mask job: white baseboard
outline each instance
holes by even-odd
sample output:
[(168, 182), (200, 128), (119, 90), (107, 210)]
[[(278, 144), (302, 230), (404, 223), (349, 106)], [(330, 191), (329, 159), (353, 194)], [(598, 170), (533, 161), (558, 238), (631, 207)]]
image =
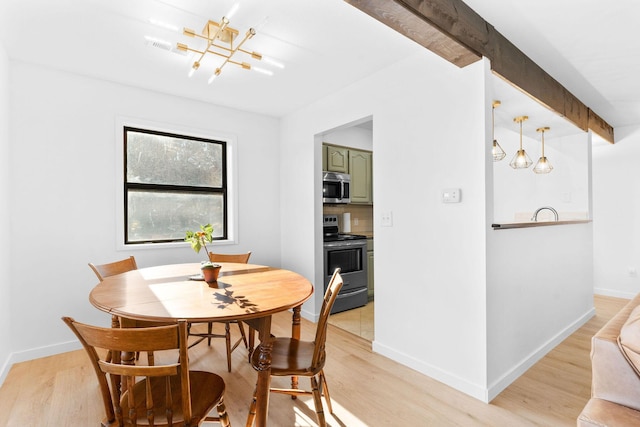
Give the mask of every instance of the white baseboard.
[(0, 371), (0, 386), (2, 385), (13, 364), (50, 356), (66, 352), (77, 350), (82, 348), (80, 342), (76, 340), (66, 342), (44, 347), (40, 347), (21, 352), (11, 353), (5, 362), (2, 367), (2, 371)]
[(493, 399), (513, 382), (564, 340), (576, 331), (595, 315), (595, 308), (592, 308), (583, 315), (529, 355), (499, 379), (491, 384), (487, 390), (487, 398), (486, 402), (490, 402)]
[(488, 403), (554, 348), (588, 321), (595, 313), (595, 307), (587, 312), (521, 361), (511, 369), (498, 380), (494, 382), (487, 388), (481, 385), (471, 383), (457, 376), (431, 365), (374, 341), (371, 346), (373, 351), (400, 363), (481, 401)]
[(630, 299), (634, 298), (637, 294), (638, 293), (628, 292), (624, 292), (617, 290), (601, 288), (594, 288), (594, 293), (598, 295), (615, 297), (618, 298)]
[(317, 323), (319, 319), (319, 313), (317, 314), (311, 313), (310, 311), (302, 309), (301, 312), (301, 317), (314, 323)]
[(411, 368), (442, 383), (469, 395), (479, 400), (483, 400), (486, 393), (484, 388), (480, 385), (471, 383), (459, 377), (434, 366), (400, 352), (394, 349), (374, 341), (372, 344), (373, 351)]

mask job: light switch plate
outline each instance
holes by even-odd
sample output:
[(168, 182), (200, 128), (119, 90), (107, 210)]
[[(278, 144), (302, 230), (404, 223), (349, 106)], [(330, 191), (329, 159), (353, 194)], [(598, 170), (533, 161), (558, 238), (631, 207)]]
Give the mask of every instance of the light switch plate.
[(446, 189), (442, 190), (441, 194), (441, 198), (443, 203), (458, 203), (460, 202), (461, 190), (458, 188), (448, 188), (450, 189)]
[(393, 219), (392, 212), (390, 211), (386, 211), (381, 214), (381, 226), (384, 227), (392, 227), (393, 225)]

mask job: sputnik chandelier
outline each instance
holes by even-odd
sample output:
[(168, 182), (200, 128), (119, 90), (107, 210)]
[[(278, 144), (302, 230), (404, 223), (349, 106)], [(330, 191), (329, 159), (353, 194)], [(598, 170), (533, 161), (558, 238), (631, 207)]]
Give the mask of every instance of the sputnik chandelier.
[[(214, 71), (208, 81), (209, 84), (217, 77), (219, 76), (224, 66), (229, 63), (239, 66), (244, 69), (257, 71), (265, 74), (272, 75), (273, 73), (269, 70), (253, 67), (248, 62), (235, 60), (238, 53), (248, 56), (255, 60), (263, 60), (262, 54), (255, 52), (246, 50), (242, 48), (245, 42), (255, 36), (256, 32), (254, 28), (249, 28), (242, 39), (238, 42), (239, 31), (229, 26), (229, 19), (223, 16), (219, 23), (212, 20), (208, 21), (200, 34), (189, 28), (184, 27), (183, 34), (189, 37), (202, 39), (207, 43), (203, 50), (194, 49), (182, 43), (177, 43), (177, 50), (185, 52), (192, 52), (200, 55), (192, 64), (189, 74), (190, 77), (199, 69), (202, 61), (207, 54), (211, 54), (224, 58), (224, 60)], [(274, 65), (282, 67), (281, 65), (275, 64)]]

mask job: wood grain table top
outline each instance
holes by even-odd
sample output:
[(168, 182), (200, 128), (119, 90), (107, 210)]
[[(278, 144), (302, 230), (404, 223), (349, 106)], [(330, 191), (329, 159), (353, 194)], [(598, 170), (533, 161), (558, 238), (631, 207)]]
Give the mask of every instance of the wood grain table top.
[(307, 279), (297, 273), (287, 270), (252, 264), (220, 263), (222, 267), (216, 287), (212, 287), (202, 280), (194, 280), (200, 273), (199, 263), (156, 266), (135, 270), (106, 278), (91, 291), (89, 299), (94, 306), (103, 311), (123, 317), (139, 320), (168, 321), (183, 319), (190, 321), (223, 321), (256, 318), (287, 310), (300, 305), (313, 295), (313, 286)]

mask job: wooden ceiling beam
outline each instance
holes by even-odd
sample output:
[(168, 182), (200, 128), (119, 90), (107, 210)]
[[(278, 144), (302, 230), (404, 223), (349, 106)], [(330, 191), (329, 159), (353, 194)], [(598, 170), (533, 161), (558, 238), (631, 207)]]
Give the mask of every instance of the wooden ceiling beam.
[(344, 0), (379, 21), (409, 38), (459, 67), (464, 67), (481, 59), (482, 55), (468, 48), (435, 27), (418, 14), (412, 11), (400, 2), (394, 1), (364, 0)]
[(501, 34), (491, 25), (461, 0), (344, 0), (347, 2), (458, 66), (463, 67), (478, 60), (485, 55), (490, 61), (493, 72), (504, 78), (541, 103), (566, 118), (584, 131), (589, 129), (609, 142), (614, 143), (614, 128), (589, 108)]
[(606, 141), (614, 144), (614, 129), (610, 125), (594, 112), (590, 108), (588, 111), (588, 126), (590, 130), (601, 137)]

